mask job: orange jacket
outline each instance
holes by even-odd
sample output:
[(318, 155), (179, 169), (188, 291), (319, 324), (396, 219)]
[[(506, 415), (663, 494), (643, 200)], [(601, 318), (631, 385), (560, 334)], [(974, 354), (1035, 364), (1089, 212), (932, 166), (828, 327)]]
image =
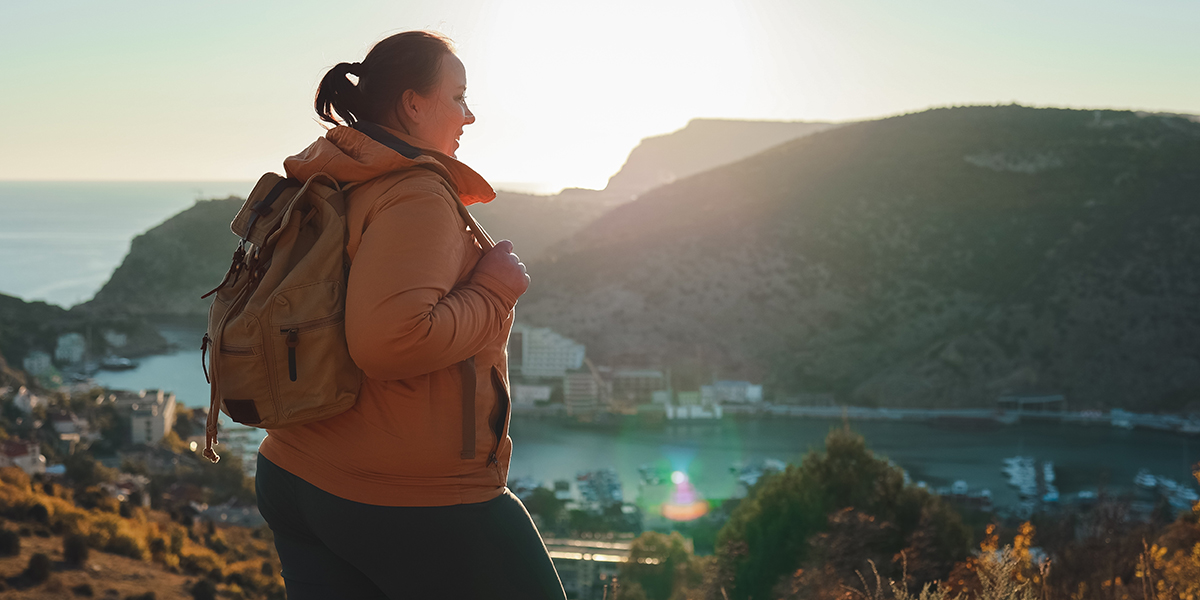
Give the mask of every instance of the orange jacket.
[[(384, 506), (439, 506), (488, 501), (501, 493), (506, 483), (512, 445), (508, 435), (509, 404), (506, 347), (518, 293), (490, 274), (473, 269), (483, 253), (441, 180), (449, 181), (465, 204), (491, 201), (496, 194), (481, 176), (451, 157), (426, 148), (410, 159), (353, 128), (337, 127), (283, 164), (288, 175), (303, 180), (321, 171), (346, 184), (359, 183), (348, 192), (348, 250), (352, 263), (347, 291), (346, 334), (351, 356), (366, 375), (355, 407), (332, 418), (269, 432), (259, 450), (265, 458), (321, 489), (345, 499)], [(463, 459), (462, 376), (459, 362), (476, 357), (475, 458)], [(385, 131), (415, 147), (420, 142), (394, 130)]]

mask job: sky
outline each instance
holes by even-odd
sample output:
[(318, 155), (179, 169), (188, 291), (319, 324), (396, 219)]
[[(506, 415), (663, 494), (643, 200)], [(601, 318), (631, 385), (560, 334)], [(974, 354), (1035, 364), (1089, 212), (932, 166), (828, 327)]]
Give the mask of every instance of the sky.
[(546, 192), (566, 186), (602, 188), (640, 139), (677, 130), (694, 118), (843, 121), (878, 118), (940, 106), (1019, 103), (1036, 106), (1127, 109), (1200, 114), (1200, 3), (1195, 0), (812, 0), (619, 0), (576, 2), (567, 0), (309, 1), (247, 1), (0, 0), (0, 113), (7, 117), (0, 143), (0, 180), (253, 180), (324, 133), (312, 109), (313, 94), (323, 73), (338, 62), (360, 61), (374, 42), (395, 32), (428, 28), (451, 36), (468, 71), (468, 101), (478, 120), (464, 134), (458, 156), (498, 186), (523, 182)]

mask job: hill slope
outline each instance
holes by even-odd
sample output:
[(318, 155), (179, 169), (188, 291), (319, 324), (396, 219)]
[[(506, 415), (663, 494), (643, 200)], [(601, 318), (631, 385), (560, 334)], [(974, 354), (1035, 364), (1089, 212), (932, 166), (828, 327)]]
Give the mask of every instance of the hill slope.
[(75, 308), (88, 313), (164, 316), (206, 315), (211, 299), (201, 300), (200, 296), (219, 283), (229, 267), (229, 261), (238, 240), (228, 228), (244, 200), (232, 197), (227, 199), (201, 201), (134, 239), (129, 253), (110, 278), (92, 300)]
[(1180, 407), (1200, 397), (1200, 190), (1200, 125), (1185, 118), (1107, 111), (1075, 111), (1008, 106), (943, 109), (844, 127), (807, 136), (740, 162), (660, 187), (608, 213), (574, 239), (555, 247), (529, 268), (535, 285), (518, 306), (519, 317), (553, 327), (586, 343), (591, 355), (614, 362), (632, 356), (671, 363), (695, 356), (722, 375), (764, 376), (777, 395), (831, 391), (843, 401), (879, 405), (986, 406), (1002, 393), (1046, 391), (1067, 393), (1073, 406)]

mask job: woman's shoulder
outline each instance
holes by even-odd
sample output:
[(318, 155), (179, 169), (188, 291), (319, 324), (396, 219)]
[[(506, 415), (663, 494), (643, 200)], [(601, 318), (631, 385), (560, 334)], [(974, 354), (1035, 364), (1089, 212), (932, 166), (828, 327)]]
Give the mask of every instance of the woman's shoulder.
[(433, 203), (444, 204), (453, 214), (454, 210), (454, 196), (441, 176), (427, 169), (413, 168), (382, 175), (348, 190), (349, 201), (352, 205), (369, 206), (369, 213), (375, 213), (402, 205)]

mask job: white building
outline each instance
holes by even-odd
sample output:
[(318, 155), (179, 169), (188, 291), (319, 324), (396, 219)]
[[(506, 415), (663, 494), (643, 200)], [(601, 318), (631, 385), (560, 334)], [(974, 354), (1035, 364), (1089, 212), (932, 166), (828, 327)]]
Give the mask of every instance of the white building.
[(721, 404), (701, 405), (692, 404), (678, 406), (666, 405), (666, 418), (675, 420), (698, 419), (721, 419), (723, 415)]
[(41, 454), (38, 443), (10, 439), (3, 442), (2, 451), (0, 451), (0, 467), (16, 466), (31, 475), (45, 473), (46, 469), (46, 458)]
[(585, 357), (585, 346), (558, 334), (548, 328), (536, 328), (518, 324), (513, 327), (509, 347), (511, 365), (524, 377), (564, 377), (568, 371), (581, 368)]
[(701, 386), (702, 399), (706, 403), (744, 404), (762, 402), (763, 396), (763, 390), (762, 385), (754, 385), (744, 381), (716, 381), (712, 386)]
[(51, 357), (48, 353), (40, 351), (31, 351), (23, 360), (23, 369), (28, 373), (35, 376), (41, 375), (50, 369), (52, 365)]
[(167, 394), (160, 390), (148, 390), (142, 392), (141, 401), (129, 403), (131, 430), (131, 443), (136, 444), (152, 444), (162, 439), (173, 427), (175, 420), (176, 399), (174, 394)]
[(511, 386), (512, 399), (514, 406), (533, 406), (538, 402), (548, 402), (551, 397), (552, 390), (551, 386), (543, 385), (529, 385), (517, 384)]
[(46, 400), (32, 393), (25, 386), (21, 386), (18, 390), (16, 395), (13, 400), (15, 406), (23, 412), (30, 415), (36, 407), (46, 405)]
[(86, 353), (86, 341), (83, 335), (78, 333), (69, 333), (59, 336), (57, 342), (55, 352), (55, 360), (63, 364), (76, 364), (82, 362)]

